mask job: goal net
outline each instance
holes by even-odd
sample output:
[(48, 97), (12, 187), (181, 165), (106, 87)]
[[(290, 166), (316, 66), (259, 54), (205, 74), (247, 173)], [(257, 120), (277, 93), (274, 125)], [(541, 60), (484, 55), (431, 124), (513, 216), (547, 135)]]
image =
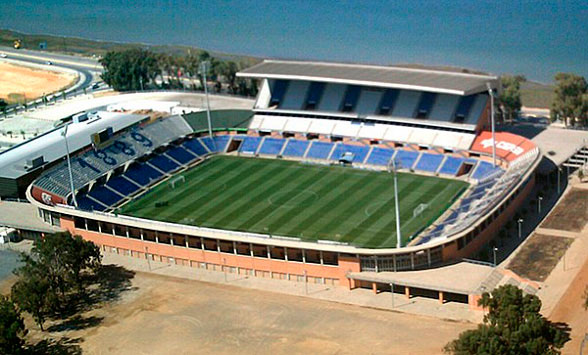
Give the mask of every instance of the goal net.
[(182, 184), (185, 183), (185, 177), (183, 176), (177, 176), (169, 181), (169, 186), (173, 189)]
[(429, 205), (428, 204), (420, 203), (413, 211), (413, 218), (415, 218), (419, 216), (427, 209)]

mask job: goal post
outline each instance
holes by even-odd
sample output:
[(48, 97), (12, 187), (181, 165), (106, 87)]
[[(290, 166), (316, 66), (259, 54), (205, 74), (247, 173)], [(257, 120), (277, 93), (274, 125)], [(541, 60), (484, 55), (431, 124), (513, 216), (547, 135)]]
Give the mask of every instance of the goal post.
[(420, 203), (413, 211), (413, 218), (415, 218), (419, 216), (427, 209), (429, 205), (424, 203)]
[(175, 189), (177, 186), (182, 184), (185, 183), (185, 177), (182, 175), (181, 175), (174, 178), (169, 181), (169, 185), (171, 189)]

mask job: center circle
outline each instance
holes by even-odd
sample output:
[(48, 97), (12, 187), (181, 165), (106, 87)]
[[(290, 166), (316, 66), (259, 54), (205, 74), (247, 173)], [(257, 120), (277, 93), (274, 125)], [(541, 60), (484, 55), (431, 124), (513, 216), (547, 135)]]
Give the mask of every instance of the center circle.
[(318, 194), (313, 191), (309, 190), (298, 190), (294, 189), (296, 190), (280, 191), (273, 194), (268, 198), (268, 202), (272, 205), (278, 207), (286, 207), (290, 208), (300, 206), (306, 203), (312, 203), (318, 200), (319, 197)]

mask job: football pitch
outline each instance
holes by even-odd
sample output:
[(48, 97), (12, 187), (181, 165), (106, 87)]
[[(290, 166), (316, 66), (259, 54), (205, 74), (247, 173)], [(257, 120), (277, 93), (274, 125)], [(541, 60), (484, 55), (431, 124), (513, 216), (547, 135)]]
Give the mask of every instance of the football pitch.
[[(176, 181), (174, 188), (167, 180), (145, 194), (121, 207), (120, 214), (162, 221), (224, 229), (296, 237), (306, 240), (327, 240), (345, 242), (359, 247), (388, 248), (396, 246), (396, 228), (393, 173), (366, 171), (348, 167), (313, 165), (293, 161), (225, 156), (216, 156), (176, 176), (184, 176), (185, 181)], [(398, 173), (401, 231), (404, 246), (412, 236), (437, 219), (467, 187), (467, 182), (405, 173)], [(429, 206), (415, 216), (414, 211), (421, 203)]]

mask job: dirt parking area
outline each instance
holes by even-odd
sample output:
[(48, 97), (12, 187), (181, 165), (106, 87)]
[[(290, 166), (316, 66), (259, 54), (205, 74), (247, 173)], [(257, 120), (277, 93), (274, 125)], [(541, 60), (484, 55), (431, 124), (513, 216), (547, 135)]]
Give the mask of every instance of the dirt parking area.
[[(88, 312), (68, 327), (52, 327), (60, 330), (50, 333), (53, 348), (82, 351), (88, 354), (178, 354), (210, 353), (221, 354), (275, 354), (298, 353), (321, 354), (381, 353), (392, 354), (440, 354), (443, 346), (463, 331), (474, 328), (474, 324), (457, 322), (347, 305), (236, 287), (167, 277), (139, 272), (132, 279), (132, 286), (122, 293), (118, 301)], [(48, 335), (33, 329), (29, 337), (30, 342), (36, 342)]]
[(60, 90), (70, 85), (75, 79), (75, 75), (53, 71), (39, 69), (11, 64), (6, 62), (0, 62), (0, 98), (7, 100), (10, 103), (21, 100), (19, 97), (28, 100), (40, 97), (44, 94), (49, 94)]
[(543, 228), (555, 229), (573, 232), (580, 232), (588, 220), (588, 190), (580, 189), (575, 189), (571, 190), (557, 206), (542, 225)]
[(548, 276), (572, 243), (573, 239), (565, 237), (545, 235), (535, 233), (527, 242), (509, 264), (507, 268), (513, 271), (524, 278), (543, 282)]
[[(588, 334), (588, 311), (584, 307), (585, 298), (584, 297), (584, 291), (588, 284), (588, 259), (582, 267), (573, 281), (551, 313), (549, 319), (555, 322), (565, 322), (571, 327), (571, 340), (565, 344), (562, 354), (579, 354), (582, 342), (586, 334)], [(583, 350), (585, 355), (588, 350), (588, 344), (584, 344), (586, 345)]]

